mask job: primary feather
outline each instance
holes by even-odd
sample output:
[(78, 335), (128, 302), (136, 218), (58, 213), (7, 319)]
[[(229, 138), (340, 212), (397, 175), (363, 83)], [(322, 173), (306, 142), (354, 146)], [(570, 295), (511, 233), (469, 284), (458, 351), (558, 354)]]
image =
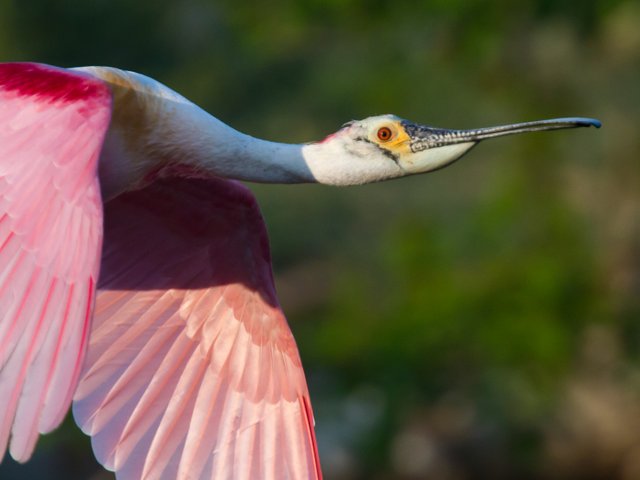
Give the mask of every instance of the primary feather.
[(106, 85), (85, 75), (71, 75), (61, 70), (26, 64), (0, 65), (0, 455), (4, 453), (11, 432), (11, 455), (24, 462), (31, 454), (38, 434), (50, 431), (59, 424), (67, 411), (76, 385), (87, 340), (95, 287), (97, 280), (102, 234), (102, 208), (96, 171), (101, 146), (110, 118), (110, 95)]

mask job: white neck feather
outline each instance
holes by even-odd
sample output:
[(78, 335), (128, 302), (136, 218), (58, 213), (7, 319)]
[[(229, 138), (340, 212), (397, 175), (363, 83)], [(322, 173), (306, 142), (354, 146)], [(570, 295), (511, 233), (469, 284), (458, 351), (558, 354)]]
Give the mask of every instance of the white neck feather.
[(265, 183), (307, 183), (316, 181), (306, 162), (303, 152), (304, 145), (278, 143), (258, 139), (234, 130), (206, 113), (206, 118), (191, 135), (184, 148), (195, 148), (193, 159), (184, 158), (188, 162), (194, 161), (194, 166), (205, 169), (212, 174), (226, 178)]

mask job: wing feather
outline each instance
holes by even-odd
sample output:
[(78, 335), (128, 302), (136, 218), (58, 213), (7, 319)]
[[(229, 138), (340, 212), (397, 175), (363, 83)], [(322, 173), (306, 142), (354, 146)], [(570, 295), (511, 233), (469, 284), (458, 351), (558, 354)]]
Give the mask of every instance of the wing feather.
[(105, 205), (105, 245), (91, 341), (82, 377), (74, 402), (74, 416), (85, 432), (90, 434), (97, 458), (121, 479), (321, 479), (306, 383), (295, 343), (276, 299), (264, 226), (253, 196), (238, 183), (219, 179), (172, 179), (161, 179), (142, 190), (125, 194)]
[(10, 453), (16, 460), (24, 461), (30, 456), (40, 432), (48, 432), (60, 423), (69, 406), (84, 354), (98, 268), (102, 234), (102, 212), (97, 173), (97, 160), (110, 119), (111, 97), (108, 88), (101, 82), (84, 75), (35, 64), (1, 64), (0, 69), (0, 413), (0, 459), (4, 454), (11, 435)]

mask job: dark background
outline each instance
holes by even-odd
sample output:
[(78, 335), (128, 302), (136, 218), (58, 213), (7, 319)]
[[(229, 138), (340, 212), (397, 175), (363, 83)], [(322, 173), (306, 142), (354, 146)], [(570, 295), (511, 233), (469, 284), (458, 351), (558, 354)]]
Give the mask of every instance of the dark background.
[[(314, 404), (321, 458), (327, 479), (439, 479), (640, 479), (640, 2), (616, 0), (431, 1), (293, 0), (250, 1), (162, 0), (0, 0), (0, 61), (33, 60), (62, 66), (109, 65), (141, 72), (164, 82), (236, 128), (256, 136), (292, 143), (320, 139), (348, 120), (386, 112), (441, 127), (467, 128), (549, 117), (579, 115), (601, 118), (604, 128), (536, 134), (486, 142), (453, 167), (424, 176), (347, 189), (318, 186), (254, 186), (270, 229), (278, 288), (301, 351)], [(62, 428), (40, 440), (34, 459), (21, 467), (6, 458), (0, 469), (0, 479), (112, 479), (92, 460), (89, 442), (68, 419)]]

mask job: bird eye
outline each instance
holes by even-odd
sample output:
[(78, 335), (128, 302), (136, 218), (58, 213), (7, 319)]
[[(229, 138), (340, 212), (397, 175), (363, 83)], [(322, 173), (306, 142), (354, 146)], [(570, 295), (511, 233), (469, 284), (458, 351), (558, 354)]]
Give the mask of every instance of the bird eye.
[(377, 137), (380, 141), (385, 142), (390, 141), (393, 135), (392, 130), (388, 127), (382, 127), (378, 129), (377, 133)]

